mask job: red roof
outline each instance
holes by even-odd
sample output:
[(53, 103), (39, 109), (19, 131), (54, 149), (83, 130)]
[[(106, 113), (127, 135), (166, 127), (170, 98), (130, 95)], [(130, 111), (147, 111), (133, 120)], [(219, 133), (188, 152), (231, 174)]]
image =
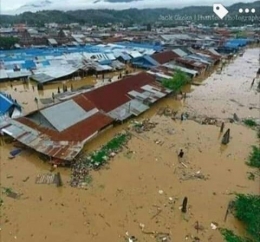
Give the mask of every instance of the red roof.
[(21, 117), (17, 119), (17, 121), (23, 124), (39, 131), (43, 134), (49, 136), (52, 141), (70, 141), (81, 142), (85, 140), (97, 131), (98, 131), (105, 127), (113, 122), (113, 119), (99, 112), (88, 118), (76, 124), (61, 132), (41, 126), (38, 125), (29, 119), (25, 117)]
[(94, 103), (97, 108), (105, 112), (109, 112), (113, 110), (131, 100), (127, 93), (133, 90), (139, 89), (141, 87), (148, 84), (152, 84), (156, 81), (156, 77), (145, 72), (140, 73), (132, 76), (128, 76), (123, 79), (101, 87), (87, 93), (83, 94), (87, 99)]
[(177, 54), (172, 51), (165, 51), (163, 52), (157, 53), (152, 55), (151, 57), (159, 63), (162, 64), (164, 64), (174, 60), (179, 57)]
[(87, 112), (97, 107), (89, 100), (83, 95), (77, 95), (76, 97), (72, 98), (74, 102), (75, 102), (83, 109)]

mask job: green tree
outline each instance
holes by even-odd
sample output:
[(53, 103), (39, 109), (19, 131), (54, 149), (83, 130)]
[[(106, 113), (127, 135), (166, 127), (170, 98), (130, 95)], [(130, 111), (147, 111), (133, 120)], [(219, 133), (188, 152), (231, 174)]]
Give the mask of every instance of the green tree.
[(170, 79), (166, 79), (162, 81), (163, 86), (176, 92), (180, 91), (182, 87), (191, 82), (191, 79), (187, 74), (180, 70), (177, 70), (174, 74), (172, 78)]
[(12, 37), (0, 37), (0, 49), (9, 49), (13, 48), (16, 43), (18, 43), (19, 39), (18, 41), (18, 38)]

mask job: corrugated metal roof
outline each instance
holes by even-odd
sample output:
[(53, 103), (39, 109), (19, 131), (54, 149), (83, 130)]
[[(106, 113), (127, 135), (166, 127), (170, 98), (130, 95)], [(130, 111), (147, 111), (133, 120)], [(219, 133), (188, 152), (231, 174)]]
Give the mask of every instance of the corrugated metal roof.
[(151, 93), (153, 93), (153, 97), (154, 96), (158, 98), (162, 98), (166, 96), (166, 94), (161, 92), (160, 90), (150, 85), (147, 85), (143, 86), (140, 88)]
[(130, 91), (135, 90), (147, 84), (155, 82), (156, 78), (148, 73), (143, 72), (136, 75), (128, 76), (119, 81), (100, 87), (92, 91), (88, 92), (84, 94), (83, 95), (92, 102), (100, 109), (106, 112), (109, 112), (129, 101), (130, 101), (130, 98), (126, 95)]
[(178, 48), (176, 49), (175, 49), (172, 51), (178, 55), (178, 56), (182, 57), (187, 56), (187, 53), (182, 50)]
[[(35, 150), (46, 155), (63, 160), (71, 161), (81, 150), (85, 142), (103, 128), (112, 123), (113, 120), (109, 117), (99, 112), (81, 121), (67, 129), (61, 132), (55, 131), (42, 126), (38, 125), (26, 117), (22, 117), (15, 120), (11, 120), (9, 125), (8, 125), (1, 130), (3, 131), (25, 145), (30, 147)], [(59, 113), (55, 114), (59, 116)]]
[(52, 45), (57, 45), (58, 44), (56, 40), (52, 38), (48, 39), (48, 42)]
[(68, 101), (63, 102), (44, 109), (39, 112), (50, 122), (53, 127), (60, 132), (93, 115), (99, 111), (96, 109), (92, 109), (91, 111), (87, 112), (84, 110), (76, 103), (72, 100), (68, 100)]
[(136, 116), (137, 116), (149, 109), (149, 106), (148, 106), (137, 100), (131, 100), (130, 109), (132, 114)]
[(194, 70), (183, 67), (172, 63), (170, 63), (162, 65), (170, 69), (176, 70), (180, 70), (186, 73), (194, 75), (198, 74), (198, 72)]
[(175, 53), (172, 51), (163, 51), (165, 52), (157, 53), (151, 56), (154, 59), (161, 64), (163, 64), (171, 61), (177, 58), (179, 55)]
[(0, 92), (0, 115), (4, 115), (6, 113), (11, 109), (9, 108), (15, 107), (19, 109), (20, 110), (21, 110), (21, 106), (16, 103), (13, 99), (6, 94), (2, 92)]

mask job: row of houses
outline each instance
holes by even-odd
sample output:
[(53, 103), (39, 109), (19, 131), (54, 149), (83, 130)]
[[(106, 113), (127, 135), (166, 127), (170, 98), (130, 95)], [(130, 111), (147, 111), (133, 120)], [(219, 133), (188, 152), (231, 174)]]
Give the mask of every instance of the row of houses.
[(138, 116), (147, 110), (157, 101), (171, 93), (171, 91), (161, 86), (156, 80), (155, 76), (145, 72), (125, 76), (123, 79), (77, 95), (72, 98), (35, 111), (25, 116), (9, 120), (9, 123), (3, 123), (0, 129), (2, 134), (10, 136), (26, 146), (49, 157), (49, 159), (55, 162), (71, 162), (79, 153), (82, 150), (85, 143), (107, 128), (112, 127), (114, 123), (121, 122), (133, 116)]
[(181, 70), (191, 77), (201, 75), (219, 63), (226, 50), (231, 50), (227, 53), (235, 53), (248, 44), (249, 40), (241, 39), (239, 40), (230, 40), (220, 47), (225, 49), (217, 51), (216, 48), (196, 49), (190, 47), (166, 48), (161, 45), (156, 45), (127, 42), (120, 42), (109, 44), (92, 45), (81, 47), (67, 48), (25, 49), (9, 51), (0, 51), (0, 79), (4, 80), (18, 77), (30, 78), (42, 84), (65, 77), (79, 71), (88, 71), (93, 68), (96, 72), (113, 70), (115, 66), (123, 65), (127, 63), (135, 67), (147, 70), (137, 74), (127, 75), (120, 80), (92, 89), (79, 93), (74, 93), (70, 98), (51, 105), (23, 116), (17, 114), (22, 110), (17, 102), (7, 95), (0, 95), (0, 110), (5, 118), (7, 113), (9, 118), (0, 123), (1, 134), (10, 136), (24, 145), (45, 155), (53, 162), (64, 163), (73, 161), (84, 147), (85, 143), (116, 123), (121, 122), (133, 116), (138, 116), (150, 108), (153, 104), (171, 93), (171, 91), (163, 87), (159, 82), (165, 79), (171, 78), (177, 70)]
[(103, 45), (105, 44), (95, 45), (90, 45), (82, 47), (70, 47), (72, 48), (65, 47), (41, 49), (26, 49), (7, 51), (0, 51), (0, 80), (5, 81), (9, 79), (30, 78), (42, 83), (45, 83), (62, 78), (66, 79), (67, 77), (80, 71), (84, 71), (93, 70), (97, 72), (111, 71), (124, 68), (125, 63), (127, 63), (132, 59), (147, 54), (152, 54), (163, 49), (163, 46), (149, 45), (132, 44), (122, 42), (122, 43)]
[(160, 66), (173, 70), (177, 68), (182, 70), (192, 76), (200, 75), (218, 62), (222, 54), (235, 53), (241, 48), (250, 43), (250, 40), (243, 39), (235, 40), (230, 40), (220, 47), (217, 48), (197, 49), (190, 47), (169, 48), (162, 45), (143, 44), (130, 42), (121, 42), (105, 44), (92, 45), (88, 45), (80, 47), (64, 47), (37, 49), (34, 48), (8, 51), (0, 51), (0, 81), (3, 81), (22, 78), (30, 78), (42, 84), (61, 79), (67, 79), (72, 76), (79, 75), (84, 76), (90, 73), (97, 72), (103, 72), (117, 70), (121, 70), (125, 68), (125, 64), (129, 63), (135, 67), (148, 69)]

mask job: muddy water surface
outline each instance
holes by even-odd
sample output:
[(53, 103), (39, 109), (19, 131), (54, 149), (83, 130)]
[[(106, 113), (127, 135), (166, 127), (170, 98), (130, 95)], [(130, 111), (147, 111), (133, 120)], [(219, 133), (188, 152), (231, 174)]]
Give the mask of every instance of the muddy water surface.
[[(237, 57), (234, 62), (224, 67), (221, 74), (214, 73), (202, 83), (203, 87), (199, 86), (193, 86), (193, 90), (186, 102), (187, 109), (199, 114), (213, 116), (221, 118), (232, 117), (235, 112), (241, 118), (254, 117), (259, 119), (259, 93), (256, 92), (257, 86), (257, 82), (256, 73), (259, 67), (259, 62), (258, 58), (260, 51), (259, 47), (258, 49), (248, 49), (242, 57)], [(253, 87), (250, 86), (254, 78), (256, 78), (256, 80)]]
[[(206, 85), (197, 87), (191, 92), (185, 102), (169, 98), (160, 102), (140, 118), (152, 116), (152, 120), (158, 123), (157, 127), (151, 131), (140, 134), (135, 133), (128, 145), (128, 150), (135, 152), (129, 157), (126, 149), (112, 160), (107, 169), (102, 169), (91, 174), (93, 180), (87, 190), (81, 190), (69, 187), (69, 170), (58, 168), (62, 175), (64, 187), (58, 188), (53, 185), (35, 185), (35, 179), (38, 174), (49, 172), (50, 167), (39, 159), (35, 153), (27, 151), (23, 152), (13, 160), (8, 160), (8, 155), (13, 145), (7, 144), (1, 147), (1, 186), (10, 188), (15, 191), (23, 194), (20, 199), (14, 199), (3, 195), (4, 204), (1, 209), (1, 242), (17, 241), (28, 242), (56, 241), (65, 242), (75, 241), (79, 242), (88, 241), (100, 242), (107, 241), (125, 241), (126, 232), (136, 237), (140, 241), (156, 241), (152, 234), (158, 232), (169, 233), (173, 241), (194, 241), (190, 238), (196, 236), (202, 241), (222, 242), (223, 240), (218, 230), (212, 230), (210, 224), (215, 221), (219, 226), (230, 228), (241, 234), (245, 233), (242, 226), (230, 215), (225, 223), (224, 218), (228, 202), (234, 197), (233, 192), (252, 193), (259, 193), (259, 177), (254, 181), (249, 181), (247, 172), (254, 171), (245, 165), (251, 145), (257, 143), (255, 131), (236, 124), (226, 124), (226, 128), (230, 128), (232, 137), (229, 145), (225, 147), (220, 145), (219, 127), (202, 125), (192, 121), (176, 122), (166, 117), (160, 117), (155, 115), (159, 107), (169, 106), (177, 110), (191, 110), (203, 114), (213, 114), (224, 118), (231, 113), (237, 112), (240, 116), (257, 115), (254, 109), (250, 110), (245, 105), (257, 104), (255, 92), (247, 88), (255, 74), (255, 68), (249, 69), (247, 82), (242, 90), (234, 87), (231, 83), (230, 76), (223, 74), (232, 69), (237, 71), (233, 75), (242, 76), (245, 70), (235, 66), (243, 64), (245, 67), (249, 58), (254, 63), (258, 56), (256, 51), (248, 50), (243, 57), (238, 58), (224, 70), (221, 76), (215, 74), (205, 81)], [(109, 140), (113, 135), (129, 125), (130, 121), (107, 131), (86, 146), (87, 151), (95, 149)], [(188, 197), (188, 214), (182, 214), (179, 208), (185, 195)], [(239, 106), (243, 111), (237, 110), (237, 104), (225, 106), (231, 97), (240, 102), (246, 107)], [(184, 149), (184, 159), (178, 162), (177, 155), (180, 148)], [(194, 226), (197, 221), (204, 228), (198, 232)], [(214, 80), (214, 76), (222, 79), (224, 87)], [(239, 84), (243, 87), (242, 78), (238, 78)], [(200, 178), (193, 179), (195, 174), (201, 174)], [(140, 223), (145, 225), (143, 232), (140, 227)], [(223, 104), (227, 113), (221, 112)], [(160, 140), (162, 144), (156, 144), (154, 140)], [(215, 92), (210, 90), (215, 85)], [(249, 100), (244, 100), (245, 95)], [(222, 99), (216, 98), (221, 95)]]

